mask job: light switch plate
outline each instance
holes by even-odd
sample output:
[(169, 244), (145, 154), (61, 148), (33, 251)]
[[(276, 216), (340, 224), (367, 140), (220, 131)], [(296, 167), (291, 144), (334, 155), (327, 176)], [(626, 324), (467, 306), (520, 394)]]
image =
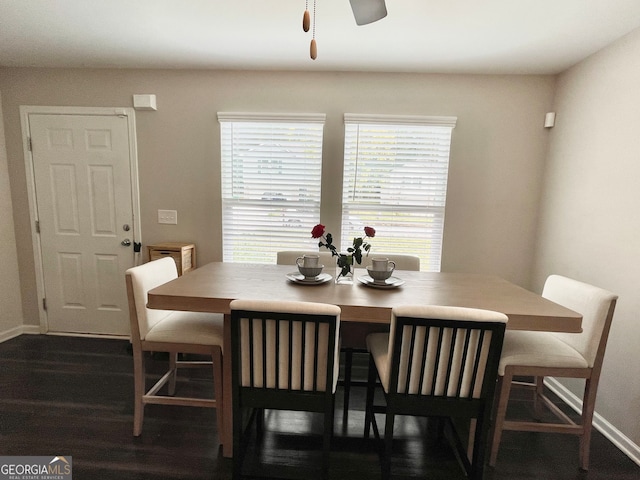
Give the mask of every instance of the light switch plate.
[(177, 224), (177, 210), (158, 210), (158, 224)]

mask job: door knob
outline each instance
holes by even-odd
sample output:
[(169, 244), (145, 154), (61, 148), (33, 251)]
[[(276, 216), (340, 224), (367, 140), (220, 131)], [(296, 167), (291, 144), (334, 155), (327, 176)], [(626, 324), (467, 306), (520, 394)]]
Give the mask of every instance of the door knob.
[(122, 246), (126, 246), (127, 247), (131, 245), (132, 243), (130, 239), (126, 238), (121, 243)]

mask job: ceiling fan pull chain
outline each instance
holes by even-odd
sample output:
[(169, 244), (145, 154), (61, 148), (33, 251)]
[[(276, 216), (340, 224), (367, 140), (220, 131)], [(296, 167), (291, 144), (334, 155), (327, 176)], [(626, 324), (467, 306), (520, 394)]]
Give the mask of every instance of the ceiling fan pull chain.
[(303, 30), (304, 32), (308, 32), (310, 28), (310, 14), (308, 8), (308, 0), (307, 0), (305, 4), (305, 10), (303, 14), (303, 24), (302, 22)]
[(316, 22), (316, 0), (314, 0), (313, 5), (313, 25), (312, 38), (310, 46), (310, 55), (311, 59), (315, 60), (317, 57), (317, 46), (315, 38)]

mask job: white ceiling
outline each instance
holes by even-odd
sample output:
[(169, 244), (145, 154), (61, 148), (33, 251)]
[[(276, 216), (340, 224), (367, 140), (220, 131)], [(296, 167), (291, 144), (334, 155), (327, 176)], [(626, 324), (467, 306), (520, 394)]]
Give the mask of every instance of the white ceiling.
[[(314, 61), (309, 58), (310, 33), (302, 32), (302, 17), (306, 0), (0, 0), (0, 66), (238, 69), (279, 69), (349, 71), (389, 71), (402, 72), (551, 74), (560, 72), (640, 26), (640, 0), (386, 0), (388, 16), (379, 22), (364, 26), (356, 26), (348, 0), (317, 0), (316, 33), (319, 57)], [(313, 11), (313, 0), (309, 0), (309, 9)]]

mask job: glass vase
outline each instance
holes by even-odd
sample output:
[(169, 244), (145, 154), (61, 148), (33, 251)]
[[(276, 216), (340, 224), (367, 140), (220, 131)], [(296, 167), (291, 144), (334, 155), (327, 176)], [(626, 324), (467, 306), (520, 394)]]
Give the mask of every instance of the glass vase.
[(336, 268), (335, 283), (343, 285), (352, 285), (354, 282), (354, 268), (355, 266), (352, 255), (344, 254), (339, 254), (337, 259)]

